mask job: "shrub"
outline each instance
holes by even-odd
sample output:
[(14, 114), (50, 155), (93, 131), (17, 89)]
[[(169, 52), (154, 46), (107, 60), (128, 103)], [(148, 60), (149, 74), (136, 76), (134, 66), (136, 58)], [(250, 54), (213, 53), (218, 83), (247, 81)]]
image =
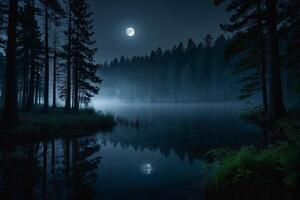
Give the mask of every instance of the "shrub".
[(259, 151), (253, 147), (245, 147), (237, 151), (233, 151), (224, 149), (214, 150), (208, 153), (208, 155), (212, 156), (216, 159), (211, 168), (210, 174), (206, 179), (204, 188), (206, 199), (227, 200), (236, 200), (240, 199), (247, 200), (258, 200), (262, 199), (271, 200), (295, 199), (299, 196), (300, 162), (300, 138), (295, 138), (288, 141), (282, 142)]

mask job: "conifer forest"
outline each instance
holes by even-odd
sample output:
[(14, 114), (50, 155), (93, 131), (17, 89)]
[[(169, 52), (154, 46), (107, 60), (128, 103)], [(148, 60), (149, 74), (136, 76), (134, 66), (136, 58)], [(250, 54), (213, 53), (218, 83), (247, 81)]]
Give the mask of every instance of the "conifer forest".
[(94, 0), (0, 0), (0, 199), (44, 199), (162, 200), (184, 199), (189, 200), (294, 200), (300, 199), (300, 0)]

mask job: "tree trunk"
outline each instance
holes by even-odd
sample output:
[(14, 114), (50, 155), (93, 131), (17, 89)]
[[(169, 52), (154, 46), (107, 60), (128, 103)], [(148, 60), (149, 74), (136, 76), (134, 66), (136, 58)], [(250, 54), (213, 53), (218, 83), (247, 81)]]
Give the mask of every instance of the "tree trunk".
[(34, 60), (32, 60), (31, 63), (30, 73), (29, 88), (29, 93), (27, 105), (27, 110), (31, 110), (33, 105), (34, 97), (34, 88), (35, 72), (35, 67)]
[(17, 79), (16, 74), (17, 76), (16, 55), (16, 34), (17, 18), (17, 14), (18, 0), (10, 0), (9, 3), (10, 8), (9, 9), (9, 22), (7, 35), (8, 35), (7, 49), (6, 78), (6, 83), (5, 102), (2, 123), (9, 126), (14, 125), (20, 123), (20, 120), (18, 116), (17, 107)]
[(279, 54), (277, 24), (277, 0), (266, 0), (267, 20), (267, 56), (269, 75), (269, 118), (272, 124), (278, 119), (284, 115), (285, 111), (283, 100), (282, 89), (281, 76), (280, 63)]
[(28, 94), (28, 71), (29, 63), (28, 59), (29, 55), (28, 52), (28, 48), (25, 48), (25, 53), (26, 51), (25, 56), (24, 66), (23, 77), (23, 90), (22, 101), (22, 105), (23, 109), (26, 109)]
[(67, 67), (67, 81), (66, 94), (65, 111), (70, 111), (71, 105), (71, 0), (69, 0), (69, 11), (68, 34), (68, 50)]
[(265, 116), (268, 112), (268, 105), (267, 90), (266, 71), (267, 63), (265, 47), (265, 39), (263, 31), (263, 23), (262, 25), (263, 19), (263, 12), (261, 2), (261, 0), (257, 0), (258, 12), (259, 12), (258, 17), (259, 34), (259, 38), (260, 60), (261, 61), (260, 66), (260, 71), (262, 90), (263, 110)]
[(44, 85), (45, 83), (44, 88), (44, 111), (48, 111), (49, 107), (49, 53), (48, 36), (48, 1), (46, 0), (45, 3), (45, 64)]
[[(31, 58), (30, 57), (31, 61), (30, 75), (29, 86), (29, 93), (27, 105), (27, 110), (31, 110), (33, 105), (34, 99), (34, 90), (35, 72), (35, 57), (34, 52), (35, 52), (32, 46), (31, 45), (31, 50), (30, 54)], [(34, 0), (32, 0), (31, 4), (33, 13), (32, 14), (32, 20), (35, 20), (35, 4)], [(31, 33), (33, 33), (35, 31), (33, 26), (31, 26)]]
[(53, 110), (57, 109), (56, 108), (56, 84), (57, 68), (57, 59), (56, 44), (56, 37), (55, 35), (54, 42), (54, 52), (53, 67)]
[[(74, 109), (76, 112), (79, 108), (79, 78), (78, 71), (79, 65), (78, 60), (76, 55), (75, 61), (74, 74)], [(78, 44), (77, 46), (78, 42), (78, 29), (76, 32), (76, 48), (75, 46), (76, 50), (76, 54), (78, 55)]]
[(40, 79), (39, 72), (39, 68), (36, 68), (35, 74), (36, 73), (35, 88), (35, 101), (34, 99), (35, 103), (35, 106), (39, 105), (38, 104), (39, 90), (39, 83)]

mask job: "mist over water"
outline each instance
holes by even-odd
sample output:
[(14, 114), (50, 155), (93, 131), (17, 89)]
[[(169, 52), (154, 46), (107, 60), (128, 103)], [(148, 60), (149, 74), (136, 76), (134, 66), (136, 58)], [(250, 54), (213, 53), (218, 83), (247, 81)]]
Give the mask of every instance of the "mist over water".
[[(4, 171), (10, 169), (5, 167), (10, 163), (18, 162), (18, 160), (25, 160), (28, 165), (23, 170), (30, 170), (38, 176), (37, 180), (29, 183), (35, 195), (52, 198), (73, 196), (82, 197), (88, 196), (98, 199), (202, 199), (201, 183), (205, 172), (201, 157), (210, 150), (217, 147), (238, 148), (247, 144), (255, 144), (261, 137), (261, 129), (240, 119), (240, 114), (248, 107), (243, 104), (228, 103), (164, 104), (123, 103), (117, 100), (93, 101), (93, 105), (96, 109), (114, 114), (116, 118), (127, 120), (127, 124), (121, 123), (110, 133), (98, 133), (90, 136), (65, 138), (49, 141), (40, 141), (33, 144), (19, 146), (25, 152), (16, 156), (6, 157)], [(7, 171), (11, 177), (12, 182), (10, 186), (15, 188), (16, 194), (20, 195), (26, 181), (33, 177)], [(5, 187), (6, 179), (0, 179), (0, 189)], [(7, 149), (3, 155), (8, 155)], [(0, 162), (5, 158), (1, 157)]]

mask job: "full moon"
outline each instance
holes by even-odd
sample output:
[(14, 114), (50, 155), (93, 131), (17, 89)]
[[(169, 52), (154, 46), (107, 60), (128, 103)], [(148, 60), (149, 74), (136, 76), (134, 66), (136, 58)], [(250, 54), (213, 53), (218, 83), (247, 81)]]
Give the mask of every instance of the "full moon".
[(134, 36), (135, 34), (135, 29), (130, 27), (131, 28), (127, 28), (126, 30), (126, 34), (130, 37)]

